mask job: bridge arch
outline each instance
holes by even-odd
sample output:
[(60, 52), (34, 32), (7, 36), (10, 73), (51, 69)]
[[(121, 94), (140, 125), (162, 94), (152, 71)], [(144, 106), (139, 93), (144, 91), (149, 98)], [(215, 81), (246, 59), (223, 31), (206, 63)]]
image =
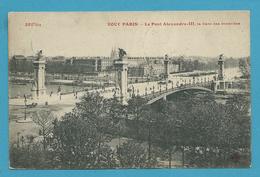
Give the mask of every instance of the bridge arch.
[(180, 92), (190, 90), (195, 90), (202, 91), (210, 93), (213, 93), (213, 91), (207, 88), (203, 87), (198, 87), (198, 86), (196, 87), (180, 88), (172, 90), (170, 90), (167, 92), (162, 93), (159, 95), (157, 95), (148, 101), (147, 104), (151, 104), (161, 99), (163, 99), (170, 95)]

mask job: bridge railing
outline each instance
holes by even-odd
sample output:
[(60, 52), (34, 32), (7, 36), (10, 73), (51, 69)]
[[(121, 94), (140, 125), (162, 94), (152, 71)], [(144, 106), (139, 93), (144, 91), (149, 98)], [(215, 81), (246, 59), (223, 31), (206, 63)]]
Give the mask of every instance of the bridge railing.
[(204, 87), (208, 88), (211, 84), (213, 82), (209, 81), (207, 82), (201, 83), (185, 84), (179, 86), (167, 88), (166, 86), (166, 89), (160, 90), (155, 92), (155, 91), (150, 92), (152, 93), (146, 93), (142, 95), (139, 96), (143, 97), (148, 100), (158, 97), (158, 96), (169, 92), (176, 91), (183, 89), (186, 89), (194, 87)]

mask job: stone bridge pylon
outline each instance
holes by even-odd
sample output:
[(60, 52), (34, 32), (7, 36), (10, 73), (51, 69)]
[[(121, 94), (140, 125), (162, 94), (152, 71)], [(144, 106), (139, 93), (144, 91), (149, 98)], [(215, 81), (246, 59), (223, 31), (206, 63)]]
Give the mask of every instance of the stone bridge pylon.
[(119, 85), (120, 91), (120, 100), (122, 104), (127, 104), (127, 100), (128, 92), (127, 94), (128, 84), (128, 59), (127, 54), (124, 49), (119, 48), (118, 51), (119, 55), (119, 59), (115, 60), (114, 64), (116, 71), (116, 76), (117, 80), (116, 83), (118, 87)]
[(223, 60), (224, 55), (222, 53), (220, 56), (219, 54), (218, 65), (218, 74), (215, 86), (216, 86), (215, 91), (222, 92), (220, 91), (225, 91), (226, 87), (224, 74), (224, 58)]
[(39, 100), (45, 97), (46, 95), (45, 78), (45, 71), (46, 63), (45, 59), (44, 59), (42, 54), (42, 50), (40, 50), (37, 54), (37, 58), (33, 61), (34, 73), (34, 80), (32, 86), (32, 90), (31, 88), (33, 99), (38, 100)]

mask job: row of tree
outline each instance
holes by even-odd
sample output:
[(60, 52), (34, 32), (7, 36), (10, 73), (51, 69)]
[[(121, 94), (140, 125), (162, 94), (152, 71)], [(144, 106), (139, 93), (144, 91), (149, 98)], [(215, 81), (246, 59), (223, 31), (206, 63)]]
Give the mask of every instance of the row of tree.
[[(130, 100), (127, 106), (121, 105), (119, 101), (115, 98), (111, 99), (106, 99), (97, 94), (88, 94), (81, 98), (81, 102), (77, 103), (72, 112), (64, 115), (61, 120), (54, 119), (50, 112), (37, 113), (34, 117), (34, 122), (40, 126), (40, 134), (42, 138), (38, 143), (34, 141), (32, 137), (27, 137), (26, 142), (21, 145), (17, 146), (17, 144), (10, 147), (10, 159), (12, 167), (21, 168), (46, 168), (69, 169), (106, 168), (149, 168), (166, 167), (164, 162), (168, 161), (167, 166), (171, 168), (173, 163), (180, 162), (179, 166), (186, 167), (245, 167), (250, 165), (250, 130), (249, 101), (247, 97), (241, 95), (235, 96), (224, 105), (215, 102), (213, 98), (207, 95), (202, 97), (192, 96), (188, 98), (178, 100), (178, 102), (166, 101), (160, 101), (153, 105), (147, 105), (146, 100), (140, 97), (135, 97)], [(110, 144), (118, 140), (115, 147)]]

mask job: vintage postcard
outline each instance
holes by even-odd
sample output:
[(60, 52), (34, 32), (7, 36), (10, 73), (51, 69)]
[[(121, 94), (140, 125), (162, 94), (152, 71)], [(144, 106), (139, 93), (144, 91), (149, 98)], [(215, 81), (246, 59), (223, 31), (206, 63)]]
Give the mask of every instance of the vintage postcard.
[(102, 169), (157, 168), (249, 168), (251, 164), (251, 124), (250, 81), (250, 11), (147, 11), (145, 12), (14, 12), (8, 14), (9, 72), (9, 151), (10, 169)]

